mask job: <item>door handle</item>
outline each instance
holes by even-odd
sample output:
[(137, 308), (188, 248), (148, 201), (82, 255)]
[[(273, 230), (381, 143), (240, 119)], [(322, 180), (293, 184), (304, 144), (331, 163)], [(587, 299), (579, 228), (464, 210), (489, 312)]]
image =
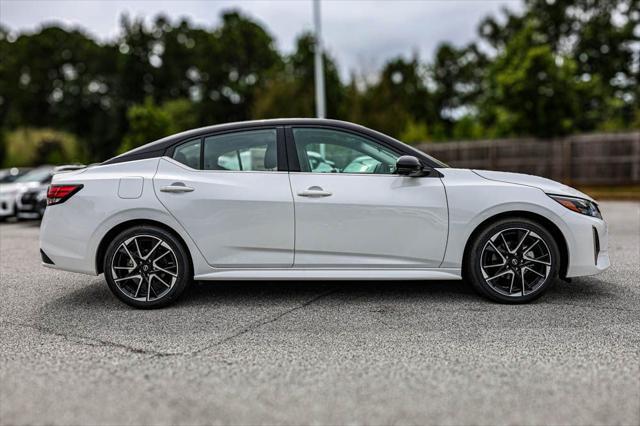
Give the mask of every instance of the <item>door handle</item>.
[(160, 190), (161, 192), (174, 193), (190, 192), (194, 191), (194, 188), (187, 186), (179, 181), (168, 186), (161, 187)]
[(333, 195), (331, 194), (333, 193), (323, 190), (321, 187), (317, 186), (311, 186), (305, 190), (298, 192), (299, 197), (300, 196), (307, 197), (325, 197)]

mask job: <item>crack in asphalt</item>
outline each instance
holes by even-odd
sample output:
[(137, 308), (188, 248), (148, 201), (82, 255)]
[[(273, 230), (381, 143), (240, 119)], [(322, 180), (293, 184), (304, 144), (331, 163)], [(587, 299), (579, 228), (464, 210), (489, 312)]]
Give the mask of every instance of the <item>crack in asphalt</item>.
[(325, 291), (302, 303), (278, 314), (272, 317), (257, 321), (231, 335), (205, 346), (190, 353), (191, 356), (196, 355), (206, 350), (220, 346), (230, 341), (266, 325), (276, 322), (285, 316), (291, 313), (304, 308), (308, 306), (322, 298), (334, 293), (339, 289), (333, 287), (332, 289)]
[(16, 327), (28, 328), (37, 332), (62, 338), (75, 344), (94, 347), (108, 347), (116, 349), (121, 349), (131, 353), (159, 358), (165, 357), (194, 356), (204, 351), (224, 344), (232, 340), (257, 329), (265, 325), (273, 323), (291, 313), (304, 308), (310, 305), (318, 300), (331, 294), (337, 291), (337, 288), (333, 288), (318, 295), (302, 303), (271, 317), (257, 321), (247, 326), (231, 335), (207, 345), (193, 351), (177, 352), (166, 352), (144, 349), (110, 341), (71, 333), (66, 333), (33, 324), (20, 323), (4, 320), (0, 320), (0, 325), (6, 325)]
[(172, 353), (149, 350), (130, 346), (106, 340), (99, 339), (71, 333), (65, 333), (57, 331), (44, 327), (32, 324), (18, 323), (4, 320), (0, 320), (0, 324), (31, 329), (40, 333), (60, 337), (75, 344), (94, 347), (108, 347), (120, 349), (137, 354), (154, 356), (155, 357), (161, 357), (179, 355), (178, 353)]

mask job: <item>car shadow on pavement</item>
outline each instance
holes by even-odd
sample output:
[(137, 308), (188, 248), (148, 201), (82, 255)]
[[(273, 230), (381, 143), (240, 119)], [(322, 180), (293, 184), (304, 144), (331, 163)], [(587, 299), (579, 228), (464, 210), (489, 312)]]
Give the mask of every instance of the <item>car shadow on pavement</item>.
[[(191, 306), (231, 306), (235, 304), (303, 299), (319, 294), (330, 293), (346, 298), (355, 297), (378, 303), (391, 299), (395, 302), (422, 300), (431, 303), (443, 302), (452, 303), (471, 303), (499, 305), (481, 297), (475, 293), (469, 284), (461, 280), (455, 281), (240, 281), (194, 282), (177, 303), (165, 309), (187, 309)], [(586, 277), (567, 282), (558, 279), (554, 286), (544, 295), (532, 303), (541, 304), (566, 300), (596, 304), (607, 299), (613, 300), (617, 298), (614, 293), (610, 291), (613, 284), (594, 277)], [(48, 309), (53, 307), (67, 311), (80, 308), (130, 310), (134, 309), (117, 300), (110, 291), (101, 276), (91, 283), (46, 304)]]
[(258, 324), (267, 324), (301, 309), (314, 309), (310, 312), (301, 311), (297, 314), (308, 319), (309, 323), (302, 327), (314, 327), (318, 317), (323, 318), (321, 329), (357, 331), (363, 323), (390, 320), (399, 327), (421, 321), (423, 327), (439, 328), (442, 323), (457, 322), (463, 329), (471, 317), (479, 328), (497, 319), (509, 318), (513, 327), (531, 327), (524, 317), (550, 318), (551, 324), (555, 324), (568, 313), (577, 317), (576, 323), (582, 324), (584, 320), (580, 311), (576, 312), (575, 306), (600, 309), (616, 305), (615, 297), (604, 289), (610, 284), (594, 278), (577, 280), (570, 284), (559, 281), (546, 295), (527, 306), (512, 306), (493, 303), (479, 296), (464, 281), (396, 282), (391, 281), (271, 282), (217, 282), (193, 285), (172, 307), (156, 310), (139, 310), (128, 306), (114, 297), (101, 276), (85, 285), (48, 302), (37, 311), (34, 326), (42, 331), (78, 341), (88, 339), (103, 345), (123, 345), (139, 350), (173, 353), (197, 352), (203, 347), (202, 336), (208, 341), (223, 341), (230, 335), (241, 334)]
[[(345, 296), (359, 296), (366, 295), (383, 299), (390, 297), (396, 299), (403, 297), (409, 299), (434, 297), (455, 300), (456, 295), (476, 298), (472, 289), (463, 281), (396, 282), (388, 281), (231, 281), (217, 281), (215, 282), (194, 282), (176, 304), (164, 309), (179, 309), (197, 305), (217, 304), (232, 305), (241, 301), (247, 302), (294, 299), (326, 293), (338, 293)], [(100, 276), (91, 283), (48, 303), (46, 307), (66, 310), (79, 308), (114, 309), (134, 310), (116, 299), (110, 291), (105, 281)]]

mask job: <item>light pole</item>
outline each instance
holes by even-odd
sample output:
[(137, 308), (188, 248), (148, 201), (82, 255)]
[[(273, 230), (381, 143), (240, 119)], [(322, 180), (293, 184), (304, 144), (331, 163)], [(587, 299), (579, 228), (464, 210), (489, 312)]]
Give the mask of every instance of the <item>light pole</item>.
[(325, 103), (325, 89), (324, 76), (323, 49), (321, 31), (320, 0), (313, 0), (313, 9), (315, 32), (315, 44), (314, 48), (315, 58), (315, 93), (316, 115), (317, 118), (325, 118), (326, 114)]

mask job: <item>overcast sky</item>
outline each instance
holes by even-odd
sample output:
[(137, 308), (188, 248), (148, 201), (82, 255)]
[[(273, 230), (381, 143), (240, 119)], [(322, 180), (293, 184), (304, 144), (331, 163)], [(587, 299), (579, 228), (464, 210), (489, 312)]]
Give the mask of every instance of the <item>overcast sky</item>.
[[(487, 14), (499, 14), (501, 8), (506, 7), (512, 10), (522, 10), (520, 0), (412, 0), (359, 1), (345, 0), (322, 0), (323, 39), (327, 50), (338, 61), (343, 77), (351, 70), (368, 73), (376, 69), (388, 59), (400, 55), (408, 56), (416, 51), (422, 59), (430, 59), (438, 43), (446, 41), (462, 46), (476, 37), (477, 24)], [(312, 0), (267, 1), (189, 0), (176, 1), (154, 0), (0, 0), (0, 22), (14, 31), (34, 31), (44, 23), (58, 22), (70, 26), (80, 26), (96, 37), (104, 40), (115, 37), (118, 32), (119, 17), (122, 13), (150, 18), (161, 12), (172, 18), (186, 17), (198, 25), (209, 27), (218, 24), (220, 12), (227, 9), (238, 9), (260, 22), (273, 35), (280, 50), (288, 52), (292, 49), (295, 37), (303, 31), (312, 29)]]

